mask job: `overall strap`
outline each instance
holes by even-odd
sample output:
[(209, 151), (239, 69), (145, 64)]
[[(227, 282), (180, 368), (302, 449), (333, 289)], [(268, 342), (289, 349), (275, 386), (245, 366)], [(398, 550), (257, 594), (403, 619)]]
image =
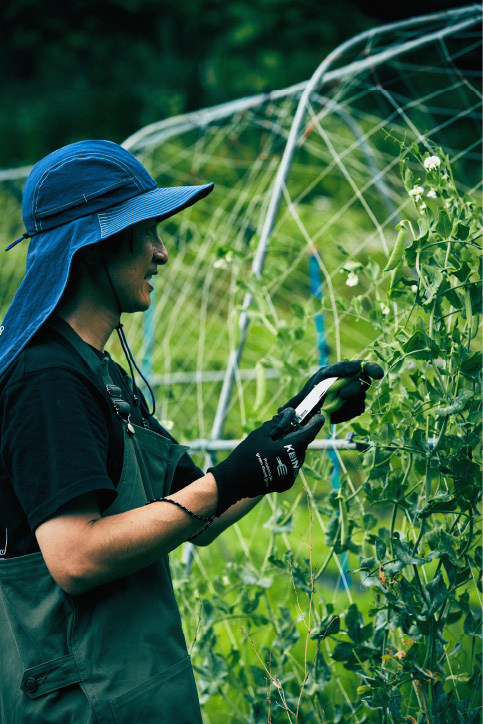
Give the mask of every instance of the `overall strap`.
[(56, 330), (78, 353), (88, 368), (98, 376), (100, 376), (108, 394), (111, 402), (117, 414), (126, 424), (129, 432), (134, 431), (129, 419), (131, 410), (129, 403), (123, 399), (121, 389), (113, 383), (108, 367), (109, 358), (106, 354), (101, 360), (90, 346), (81, 338), (66, 321), (57, 316), (49, 317), (48, 325)]

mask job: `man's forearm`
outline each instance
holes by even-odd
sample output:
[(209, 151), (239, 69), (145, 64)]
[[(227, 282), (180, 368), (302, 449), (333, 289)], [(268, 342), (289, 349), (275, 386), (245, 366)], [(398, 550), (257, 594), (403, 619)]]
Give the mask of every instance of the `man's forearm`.
[[(176, 548), (203, 528), (204, 523), (170, 502), (158, 502), (111, 516), (100, 516), (94, 495), (87, 495), (74, 501), (60, 513), (39, 526), (36, 531), (38, 543), (49, 571), (58, 584), (68, 593), (75, 595), (85, 592), (92, 588), (135, 572), (153, 563)], [(210, 473), (169, 497), (200, 516), (208, 518), (215, 512), (217, 503), (217, 487), (213, 476)]]
[(193, 540), (193, 543), (198, 546), (205, 546), (209, 544), (225, 530), (243, 517), (253, 509), (264, 496), (259, 496), (254, 498), (245, 498), (239, 501), (232, 506), (219, 517), (215, 519), (211, 526), (204, 532)]

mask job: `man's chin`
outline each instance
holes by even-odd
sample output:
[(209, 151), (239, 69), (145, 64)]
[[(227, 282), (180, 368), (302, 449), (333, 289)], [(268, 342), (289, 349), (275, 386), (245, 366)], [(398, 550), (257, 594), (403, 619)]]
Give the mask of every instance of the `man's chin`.
[(134, 303), (125, 306), (122, 313), (126, 313), (130, 314), (138, 312), (145, 312), (150, 307), (151, 303), (151, 298), (146, 298), (148, 299), (142, 301), (138, 300)]

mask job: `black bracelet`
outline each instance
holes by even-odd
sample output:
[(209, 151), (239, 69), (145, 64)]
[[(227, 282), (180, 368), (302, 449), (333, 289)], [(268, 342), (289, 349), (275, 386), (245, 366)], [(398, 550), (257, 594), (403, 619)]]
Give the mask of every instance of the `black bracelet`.
[(213, 523), (215, 516), (214, 514), (209, 517), (204, 517), (199, 515), (187, 508), (179, 502), (172, 499), (166, 498), (156, 498), (149, 501), (144, 505), (148, 505), (155, 502), (167, 502), (176, 506), (181, 509), (187, 513), (191, 516), (201, 521), (207, 524), (197, 533), (187, 539), (189, 541), (199, 536)]

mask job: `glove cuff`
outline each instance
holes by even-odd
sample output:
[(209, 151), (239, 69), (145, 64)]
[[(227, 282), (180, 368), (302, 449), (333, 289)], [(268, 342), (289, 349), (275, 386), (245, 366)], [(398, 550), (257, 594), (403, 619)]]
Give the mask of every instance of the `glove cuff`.
[(213, 476), (217, 485), (218, 493), (217, 507), (215, 513), (214, 512), (215, 517), (219, 517), (239, 499), (236, 495), (235, 486), (231, 485), (229, 479), (224, 474), (224, 470), (223, 461), (215, 466), (208, 468), (207, 473), (211, 473)]

